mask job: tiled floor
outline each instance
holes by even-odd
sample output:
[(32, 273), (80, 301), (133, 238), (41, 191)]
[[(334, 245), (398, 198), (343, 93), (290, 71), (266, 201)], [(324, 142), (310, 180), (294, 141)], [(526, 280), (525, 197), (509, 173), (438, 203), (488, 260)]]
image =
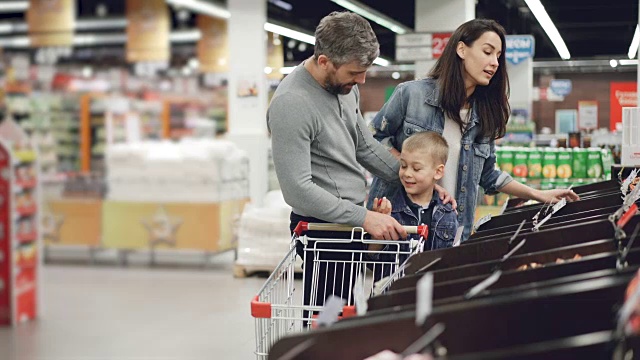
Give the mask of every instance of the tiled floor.
[(187, 269), (164, 269), (75, 266), (47, 266), (44, 284), (45, 312), (42, 319), (36, 322), (24, 324), (13, 330), (0, 328), (0, 360), (196, 360), (219, 359), (223, 360), (254, 359), (254, 322), (250, 314), (250, 300), (266, 279), (259, 277), (236, 279), (232, 277), (232, 258), (224, 256), (207, 270)]

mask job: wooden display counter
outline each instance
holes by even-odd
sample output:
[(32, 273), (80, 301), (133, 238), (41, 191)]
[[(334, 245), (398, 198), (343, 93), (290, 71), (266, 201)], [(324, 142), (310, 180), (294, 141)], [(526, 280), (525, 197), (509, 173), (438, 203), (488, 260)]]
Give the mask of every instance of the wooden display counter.
[(103, 239), (102, 246), (106, 248), (124, 250), (136, 250), (161, 248), (166, 249), (199, 250), (210, 252), (219, 252), (229, 250), (235, 247), (233, 239), (233, 224), (242, 211), (248, 199), (241, 199), (214, 203), (152, 203), (105, 201), (103, 205), (102, 219), (103, 225)]

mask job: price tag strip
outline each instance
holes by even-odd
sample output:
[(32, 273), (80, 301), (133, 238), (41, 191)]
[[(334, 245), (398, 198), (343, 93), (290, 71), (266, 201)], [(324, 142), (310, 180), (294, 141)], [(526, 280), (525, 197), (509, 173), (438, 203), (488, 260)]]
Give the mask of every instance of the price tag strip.
[(464, 230), (464, 226), (459, 226), (456, 232), (456, 234), (453, 243), (453, 247), (455, 247), (460, 246), (461, 242), (461, 238)]
[(464, 295), (464, 299), (470, 299), (476, 296), (483, 291), (498, 281), (501, 276), (502, 272), (501, 270), (496, 270), (489, 277), (473, 287)]
[(365, 315), (368, 309), (367, 297), (364, 290), (364, 281), (361, 273), (359, 271), (356, 278), (356, 282), (354, 288), (354, 298), (357, 314), (359, 316)]
[(474, 226), (474, 231), (476, 231), (478, 230), (480, 226), (484, 225), (486, 223), (491, 220), (492, 216), (493, 215), (489, 214), (479, 219)]
[(523, 239), (521, 242), (510, 251), (502, 257), (501, 261), (496, 270), (487, 278), (473, 287), (464, 294), (464, 298), (468, 300), (476, 296), (497, 282), (500, 278), (502, 274), (501, 265), (521, 248), (525, 245), (527, 239)]
[(519, 226), (517, 230), (514, 234), (514, 235), (510, 238), (509, 243), (510, 246), (517, 237), (524, 226), (526, 222), (526, 218), (524, 221), (523, 219)]
[(326, 301), (324, 306), (322, 310), (319, 314), (317, 320), (318, 327), (329, 326), (338, 321), (339, 315), (342, 311), (343, 307), (346, 303), (343, 299), (332, 294)]
[(627, 194), (628, 196), (628, 192), (630, 184), (631, 184), (638, 174), (638, 169), (633, 169), (630, 174), (622, 183), (620, 188), (622, 196), (623, 200)]
[(502, 206), (500, 213), (500, 215), (503, 215), (507, 208), (509, 200), (509, 198), (507, 198)]
[(433, 273), (429, 272), (422, 276), (422, 277), (418, 282), (416, 288), (417, 292), (416, 311), (416, 322), (417, 326), (422, 326), (432, 311), (433, 291)]
[(545, 223), (557, 212), (561, 209), (566, 206), (567, 202), (567, 201), (564, 197), (563, 199), (554, 205), (550, 213), (543, 219), (540, 222), (536, 223), (534, 227), (533, 226), (533, 231), (539, 231), (539, 228)]
[(537, 225), (538, 222), (541, 215), (546, 214), (548, 210), (551, 205), (550, 203), (545, 203), (542, 207), (532, 218), (532, 223), (534, 226)]
[[(445, 325), (441, 323), (437, 323), (428, 331), (419, 338), (402, 352), (401, 358), (409, 357), (411, 355), (421, 353), (443, 333), (445, 329)], [(394, 355), (394, 359), (396, 358)]]

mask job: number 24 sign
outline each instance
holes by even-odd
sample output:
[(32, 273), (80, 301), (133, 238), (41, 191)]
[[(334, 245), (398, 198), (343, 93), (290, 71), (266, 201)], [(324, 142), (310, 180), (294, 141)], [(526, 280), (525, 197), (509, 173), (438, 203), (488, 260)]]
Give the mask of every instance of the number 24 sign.
[(434, 60), (440, 58), (451, 36), (451, 33), (432, 33), (432, 54)]

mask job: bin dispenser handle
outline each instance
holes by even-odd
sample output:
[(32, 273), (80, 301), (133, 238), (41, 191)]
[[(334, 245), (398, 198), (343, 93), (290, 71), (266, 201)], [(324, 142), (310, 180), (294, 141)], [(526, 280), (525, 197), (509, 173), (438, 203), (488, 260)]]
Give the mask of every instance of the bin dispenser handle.
[[(364, 230), (360, 227), (354, 227), (349, 225), (330, 223), (312, 223), (300, 221), (294, 230), (294, 232), (297, 236), (301, 236), (308, 231), (328, 231), (347, 232), (351, 232), (355, 230), (356, 232)], [(428, 233), (428, 225), (422, 225), (418, 226), (402, 226), (408, 234), (418, 234), (425, 238), (427, 237)]]

